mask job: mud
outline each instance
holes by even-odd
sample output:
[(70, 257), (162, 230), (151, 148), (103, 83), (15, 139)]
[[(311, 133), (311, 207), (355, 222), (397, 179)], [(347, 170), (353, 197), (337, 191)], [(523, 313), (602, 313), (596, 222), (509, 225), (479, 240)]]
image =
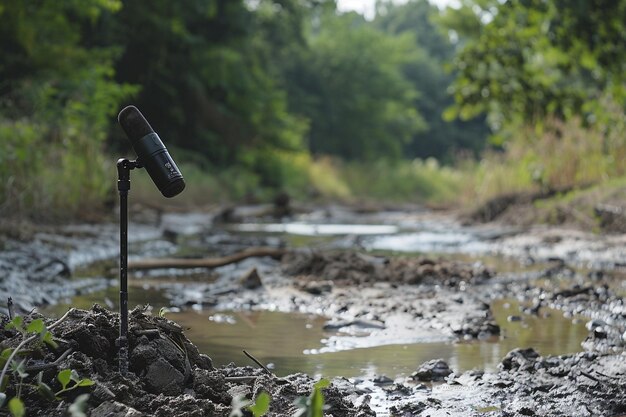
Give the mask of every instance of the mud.
[[(233, 397), (239, 395), (254, 399), (262, 392), (268, 392), (273, 399), (268, 416), (292, 415), (297, 409), (294, 403), (297, 398), (309, 395), (314, 382), (310, 377), (300, 374), (279, 378), (265, 374), (259, 369), (231, 365), (216, 369), (208, 356), (199, 353), (197, 349), (184, 335), (182, 328), (168, 319), (146, 315), (140, 308), (131, 312), (129, 332), (130, 372), (124, 375), (119, 374), (115, 345), (118, 335), (119, 317), (97, 305), (91, 310), (72, 310), (66, 319), (52, 331), (59, 348), (53, 349), (38, 345), (30, 346), (25, 360), (26, 371), (43, 368), (40, 379), (56, 392), (61, 388), (56, 376), (59, 370), (71, 369), (77, 372), (79, 378), (89, 378), (96, 382), (92, 387), (81, 387), (65, 395), (59, 395), (60, 400), (46, 400), (36, 392), (37, 380), (34, 371), (19, 383), (10, 383), (6, 393), (11, 399), (19, 388), (29, 416), (66, 416), (68, 407), (80, 394), (90, 393), (87, 407), (92, 417), (135, 416), (228, 416), (232, 410)], [(352, 416), (357, 414), (356, 408), (346, 400), (335, 386), (325, 390), (329, 413), (338, 416)], [(14, 331), (4, 331), (2, 348), (15, 347), (22, 337)], [(40, 318), (38, 314), (32, 314), (29, 319)], [(8, 321), (3, 316), (3, 325)], [(1, 415), (6, 415), (6, 410), (2, 410)]]
[[(626, 306), (623, 299), (624, 236), (591, 236), (582, 232), (550, 229), (533, 229), (525, 232), (483, 233), (489, 251), (510, 256), (510, 261), (538, 265), (530, 273), (503, 272), (477, 261), (463, 262), (433, 255), (392, 256), (345, 248), (367, 245), (368, 240), (341, 236), (329, 250), (292, 249), (282, 260), (256, 258), (214, 269), (206, 281), (170, 281), (160, 285), (173, 305), (182, 308), (228, 310), (267, 310), (310, 313), (327, 317), (327, 337), (317, 353), (384, 345), (442, 341), (460, 343), (497, 337), (500, 332), (489, 306), (493, 300), (511, 297), (521, 302), (521, 311), (512, 311), (511, 320), (523, 320), (524, 315), (545, 315), (548, 307), (559, 309), (573, 320), (585, 320), (589, 334), (578, 354), (543, 357), (526, 345), (505, 355), (495, 373), (478, 369), (459, 373), (441, 359), (415, 364), (415, 373), (396, 381), (383, 375), (370, 378), (335, 378), (325, 393), (329, 416), (619, 416), (626, 413)], [(92, 378), (96, 384), (63, 394), (60, 401), (43, 400), (29, 384), (38, 372), (32, 371), (21, 387), (29, 416), (63, 416), (80, 393), (89, 393), (88, 410), (90, 416), (229, 416), (234, 396), (255, 398), (264, 390), (272, 396), (270, 416), (293, 416), (296, 398), (308, 395), (315, 380), (301, 373), (278, 378), (259, 368), (230, 365), (215, 369), (209, 356), (201, 354), (177, 323), (151, 315), (149, 309), (135, 309), (130, 316), (130, 373), (121, 376), (117, 366), (118, 315), (96, 305), (90, 310), (74, 310), (52, 332), (60, 346), (56, 349), (35, 346), (28, 350), (26, 368), (43, 369), (42, 381), (58, 391), (57, 371), (73, 368), (81, 378)], [(0, 267), (6, 278), (0, 281), (0, 297), (12, 296), (25, 315), (34, 306), (52, 303), (68, 294), (91, 290), (112, 277), (93, 278), (95, 283), (80, 280), (73, 288), (71, 277), (78, 266), (117, 255), (117, 247), (112, 244), (114, 228), (75, 229), (59, 234), (41, 234), (28, 244), (5, 238)], [(143, 229), (146, 243), (136, 247), (135, 256), (159, 256), (174, 253), (181, 238), (187, 241), (187, 257), (204, 251), (224, 255), (252, 245), (286, 246), (279, 236), (236, 235), (212, 225), (212, 219), (200, 216), (189, 225), (181, 218)], [(11, 330), (2, 332), (0, 348), (15, 347), (22, 337)], [(175, 270), (156, 270), (141, 275), (142, 279), (175, 276)], [(309, 214), (309, 218), (338, 215), (350, 218), (350, 212), (336, 211)], [(20, 384), (12, 378), (7, 393), (14, 396)], [(95, 253), (80, 248), (95, 247)], [(40, 317), (33, 312), (28, 319)]]

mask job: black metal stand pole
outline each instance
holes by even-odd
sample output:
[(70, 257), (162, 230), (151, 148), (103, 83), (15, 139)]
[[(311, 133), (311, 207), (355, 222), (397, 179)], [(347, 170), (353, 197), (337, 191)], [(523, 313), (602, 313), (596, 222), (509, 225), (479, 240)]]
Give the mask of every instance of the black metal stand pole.
[(119, 358), (119, 370), (122, 375), (128, 372), (128, 287), (127, 279), (128, 265), (128, 193), (130, 189), (130, 170), (142, 167), (137, 161), (133, 161), (123, 158), (117, 161), (118, 179), (118, 189), (120, 197), (120, 302), (119, 306), (120, 312), (120, 332), (117, 342)]

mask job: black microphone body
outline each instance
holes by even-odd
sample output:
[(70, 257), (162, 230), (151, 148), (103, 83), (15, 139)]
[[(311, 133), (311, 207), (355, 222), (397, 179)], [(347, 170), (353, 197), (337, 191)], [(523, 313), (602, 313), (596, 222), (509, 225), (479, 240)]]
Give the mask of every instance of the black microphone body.
[(165, 197), (170, 198), (175, 196), (182, 192), (185, 187), (185, 183), (182, 175), (163, 143), (139, 110), (133, 106), (127, 106), (118, 114), (118, 120), (122, 128), (127, 135), (137, 155), (139, 163), (145, 167), (153, 181), (157, 187)]

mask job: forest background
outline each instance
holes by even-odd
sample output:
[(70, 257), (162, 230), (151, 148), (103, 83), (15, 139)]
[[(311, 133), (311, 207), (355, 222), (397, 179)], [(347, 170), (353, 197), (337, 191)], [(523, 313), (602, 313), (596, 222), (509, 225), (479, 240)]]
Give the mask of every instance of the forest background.
[[(298, 200), (425, 204), (450, 207), (474, 204), (504, 193), (556, 191), (560, 199), (572, 199), (579, 190), (599, 187), (613, 194), (626, 186), (626, 0), (464, 0), (442, 10), (424, 0), (411, 0), (403, 4), (378, 0), (374, 17), (368, 20), (356, 12), (338, 12), (335, 0), (0, 0), (0, 216), (52, 221), (90, 219), (111, 211), (116, 201), (116, 159), (133, 153), (115, 118), (122, 106), (133, 103), (143, 112), (179, 164), (189, 186), (181, 196), (169, 201), (189, 207), (236, 201), (263, 202), (283, 192)], [(139, 202), (161, 199), (144, 175), (133, 174), (133, 192)]]

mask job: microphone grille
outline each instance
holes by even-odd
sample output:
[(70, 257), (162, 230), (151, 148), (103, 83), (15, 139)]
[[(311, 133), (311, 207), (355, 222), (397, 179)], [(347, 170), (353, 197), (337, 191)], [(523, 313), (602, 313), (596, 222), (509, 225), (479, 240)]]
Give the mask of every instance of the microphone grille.
[(131, 105), (121, 110), (118, 116), (118, 121), (128, 137), (133, 143), (137, 140), (151, 133), (155, 133), (153, 129), (141, 113), (136, 107)]

